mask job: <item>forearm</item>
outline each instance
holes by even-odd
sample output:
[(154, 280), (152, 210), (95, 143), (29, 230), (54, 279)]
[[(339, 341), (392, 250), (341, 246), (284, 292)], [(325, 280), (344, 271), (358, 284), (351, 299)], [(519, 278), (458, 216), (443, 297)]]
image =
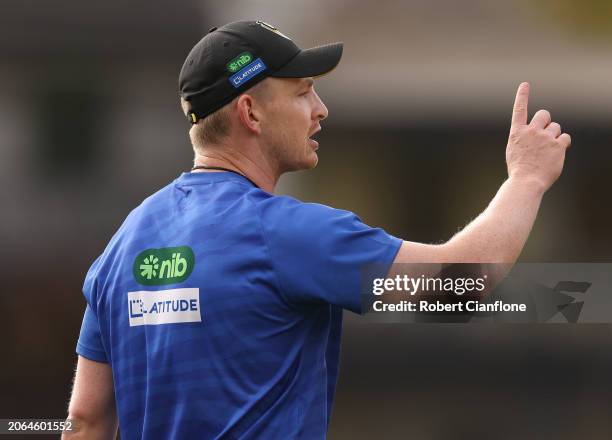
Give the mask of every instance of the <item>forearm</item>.
[(509, 178), (500, 188), (488, 207), (474, 220), (444, 245), (452, 255), (451, 259), (456, 262), (513, 263), (517, 260), (522, 250), (532, 228), (545, 190), (537, 181), (525, 179)]

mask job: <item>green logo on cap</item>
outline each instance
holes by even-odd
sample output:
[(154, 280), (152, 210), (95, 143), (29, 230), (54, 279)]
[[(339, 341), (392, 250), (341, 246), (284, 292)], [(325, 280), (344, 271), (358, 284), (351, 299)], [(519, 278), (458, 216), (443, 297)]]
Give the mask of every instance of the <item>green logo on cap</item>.
[(241, 69), (253, 60), (252, 55), (248, 52), (244, 52), (239, 55), (230, 61), (227, 65), (227, 70), (232, 73), (234, 73)]
[(179, 283), (185, 281), (193, 271), (195, 260), (193, 252), (191, 248), (187, 246), (156, 249), (148, 249), (142, 252), (136, 257), (133, 267), (133, 273), (137, 282), (144, 285), (158, 285)]

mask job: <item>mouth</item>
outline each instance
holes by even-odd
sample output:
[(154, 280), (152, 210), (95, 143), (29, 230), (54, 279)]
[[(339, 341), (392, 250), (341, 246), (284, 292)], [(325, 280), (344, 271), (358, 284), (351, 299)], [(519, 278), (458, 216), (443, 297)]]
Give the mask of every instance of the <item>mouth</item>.
[(314, 140), (313, 137), (318, 134), (321, 130), (321, 128), (320, 126), (309, 136), (308, 141), (312, 148), (316, 149), (314, 150), (318, 149), (319, 144), (318, 141)]

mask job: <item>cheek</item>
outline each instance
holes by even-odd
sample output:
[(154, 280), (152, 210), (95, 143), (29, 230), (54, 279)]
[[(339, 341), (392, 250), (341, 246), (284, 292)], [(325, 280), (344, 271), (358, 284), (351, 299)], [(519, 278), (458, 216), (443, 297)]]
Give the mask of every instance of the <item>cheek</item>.
[(311, 107), (308, 99), (303, 97), (298, 97), (292, 104), (291, 108), (287, 109), (287, 113), (291, 118), (296, 127), (302, 130), (306, 129), (307, 134), (312, 124), (311, 117)]
[(281, 106), (275, 106), (266, 121), (267, 131), (269, 135), (269, 140), (286, 148), (297, 143), (300, 144), (308, 144), (308, 135), (312, 126), (310, 110), (307, 100), (301, 99), (297, 99), (294, 101)]

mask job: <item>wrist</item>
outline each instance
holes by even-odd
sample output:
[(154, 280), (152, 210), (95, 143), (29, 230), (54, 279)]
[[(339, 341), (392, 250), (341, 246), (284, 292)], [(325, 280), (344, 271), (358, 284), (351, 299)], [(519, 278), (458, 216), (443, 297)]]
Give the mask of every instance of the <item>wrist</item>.
[(534, 177), (526, 176), (510, 176), (506, 181), (509, 185), (521, 188), (525, 190), (533, 191), (536, 196), (542, 197), (549, 187), (543, 182), (541, 180)]

